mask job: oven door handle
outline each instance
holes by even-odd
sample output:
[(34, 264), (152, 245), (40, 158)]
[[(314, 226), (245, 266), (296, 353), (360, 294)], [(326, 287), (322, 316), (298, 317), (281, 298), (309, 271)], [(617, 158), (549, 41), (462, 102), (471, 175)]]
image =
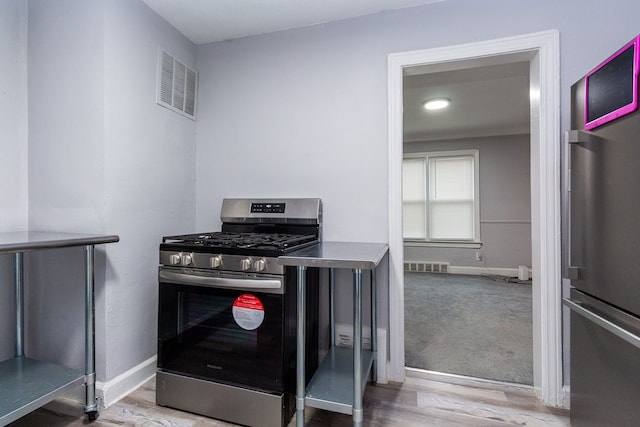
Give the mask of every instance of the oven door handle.
[(269, 290), (273, 291), (282, 289), (282, 284), (281, 280), (275, 279), (252, 279), (244, 278), (240, 279), (205, 276), (163, 270), (159, 270), (159, 278), (172, 283), (195, 286), (218, 287), (236, 289), (250, 289), (254, 290), (259, 289)]

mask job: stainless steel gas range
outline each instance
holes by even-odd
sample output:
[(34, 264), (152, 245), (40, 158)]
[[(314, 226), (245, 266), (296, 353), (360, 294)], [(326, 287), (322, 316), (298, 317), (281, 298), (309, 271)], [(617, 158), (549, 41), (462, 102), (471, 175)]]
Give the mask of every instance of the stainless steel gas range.
[[(296, 273), (294, 268), (280, 266), (275, 261), (277, 257), (303, 247), (317, 244), (321, 238), (322, 206), (320, 199), (224, 199), (221, 211), (222, 231), (164, 237), (160, 247), (158, 329), (158, 365), (156, 400), (158, 404), (250, 426), (280, 427), (287, 424), (295, 409), (296, 337)], [(318, 362), (318, 270), (307, 269), (306, 373), (308, 381), (316, 370)]]

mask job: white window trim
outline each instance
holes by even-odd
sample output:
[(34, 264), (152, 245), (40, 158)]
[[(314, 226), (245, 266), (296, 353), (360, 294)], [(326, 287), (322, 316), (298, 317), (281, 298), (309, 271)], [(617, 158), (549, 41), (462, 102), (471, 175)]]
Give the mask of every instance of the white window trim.
[(412, 239), (404, 239), (404, 247), (420, 247), (449, 248), (459, 248), (474, 249), (478, 249), (482, 248), (482, 242), (478, 241), (449, 241), (445, 242), (439, 241), (427, 241)]
[[(425, 229), (428, 237), (424, 239), (408, 238), (403, 238), (406, 246), (423, 246), (454, 247), (464, 247), (468, 245), (472, 247), (476, 247), (481, 244), (480, 229), (480, 199), (479, 176), (479, 150), (475, 149), (469, 149), (467, 150), (435, 151), (427, 152), (405, 153), (402, 159), (411, 159), (420, 158), (425, 159), (426, 168), (428, 168), (430, 158), (445, 157), (465, 157), (469, 156), (473, 157), (474, 203), (474, 216), (473, 233), (474, 237), (470, 239), (435, 239), (429, 237), (429, 215), (425, 213)], [(425, 180), (425, 189), (428, 194), (429, 190), (429, 180), (427, 171), (424, 178)], [(425, 212), (429, 212), (429, 197), (427, 193), (425, 196)]]

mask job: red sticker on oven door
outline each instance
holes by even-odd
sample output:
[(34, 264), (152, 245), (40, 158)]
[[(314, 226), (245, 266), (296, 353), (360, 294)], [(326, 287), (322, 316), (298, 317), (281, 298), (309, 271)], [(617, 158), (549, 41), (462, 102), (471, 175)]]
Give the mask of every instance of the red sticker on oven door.
[(251, 294), (242, 294), (234, 302), (232, 309), (233, 316), (237, 324), (242, 328), (246, 330), (254, 330), (257, 328), (263, 323), (265, 314), (264, 311), (264, 307), (261, 301), (255, 296)]

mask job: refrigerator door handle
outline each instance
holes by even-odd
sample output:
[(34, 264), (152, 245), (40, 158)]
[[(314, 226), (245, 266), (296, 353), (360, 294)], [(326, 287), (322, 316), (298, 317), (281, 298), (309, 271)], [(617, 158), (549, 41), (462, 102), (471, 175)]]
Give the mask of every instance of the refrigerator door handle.
[(597, 134), (588, 131), (578, 130), (570, 130), (565, 132), (565, 139), (568, 144), (593, 143), (602, 142), (605, 140)]
[(582, 316), (615, 335), (637, 348), (640, 349), (640, 337), (634, 334), (593, 312), (585, 308), (578, 303), (567, 298), (563, 298), (563, 303), (574, 312)]
[(572, 280), (578, 280), (580, 275), (579, 274), (580, 268), (578, 267), (571, 266), (567, 267), (567, 277), (565, 278)]

